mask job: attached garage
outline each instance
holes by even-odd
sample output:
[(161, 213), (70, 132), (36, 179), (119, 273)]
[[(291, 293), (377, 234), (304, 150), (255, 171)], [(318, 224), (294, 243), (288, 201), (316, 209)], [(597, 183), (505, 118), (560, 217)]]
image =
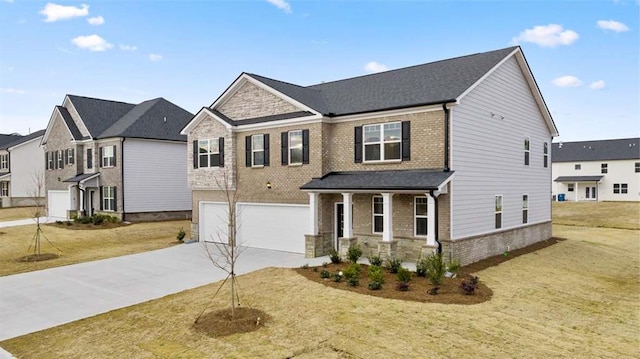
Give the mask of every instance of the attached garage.
[[(245, 246), (291, 252), (304, 253), (305, 247), (305, 235), (308, 231), (309, 215), (309, 205), (238, 203), (237, 208), (238, 220), (238, 241)], [(200, 239), (207, 241), (221, 241), (226, 242), (227, 208), (226, 203), (206, 203), (200, 202)]]
[(48, 190), (48, 199), (47, 203), (48, 215), (50, 217), (58, 217), (67, 218), (67, 212), (70, 208), (70, 198), (68, 190)]

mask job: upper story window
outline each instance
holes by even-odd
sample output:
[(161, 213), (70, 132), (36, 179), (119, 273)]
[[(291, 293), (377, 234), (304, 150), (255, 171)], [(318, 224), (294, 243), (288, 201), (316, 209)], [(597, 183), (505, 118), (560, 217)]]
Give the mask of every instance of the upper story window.
[(522, 196), (522, 223), (524, 224), (528, 223), (528, 211), (529, 207), (528, 198), (528, 194), (527, 196), (526, 194)]
[(57, 151), (57, 163), (56, 161), (57, 167), (55, 168), (60, 169), (64, 168), (64, 158), (62, 149)]
[(379, 196), (374, 196), (372, 206), (372, 222), (373, 226), (372, 231), (374, 233), (382, 233), (384, 228), (383, 223), (383, 214), (384, 216), (383, 209), (383, 197)]
[(75, 149), (69, 149), (65, 150), (65, 164), (74, 164), (74, 159), (75, 161), (74, 154), (75, 156), (74, 150)]
[(410, 121), (394, 122), (379, 124), (366, 125), (355, 127), (354, 158), (354, 163), (370, 162), (393, 161), (406, 161), (410, 160)]
[(529, 166), (530, 162), (530, 140), (529, 138), (525, 138), (524, 141), (524, 164), (525, 166)]
[(581, 164), (575, 164), (574, 167), (575, 170), (581, 170)]
[(604, 174), (608, 173), (608, 164), (606, 163), (602, 163), (601, 166), (601, 173)]
[(48, 170), (52, 170), (54, 167), (54, 162), (53, 153), (52, 151), (48, 151), (47, 153), (46, 151), (46, 169)]
[(256, 167), (269, 166), (269, 134), (256, 134), (258, 135), (245, 136), (245, 163), (246, 167)]
[(101, 152), (101, 166), (104, 167), (114, 167), (116, 164), (116, 147), (115, 145), (112, 145), (108, 146), (104, 146), (100, 148)]
[(294, 131), (283, 132), (280, 134), (281, 156), (281, 162), (283, 166), (290, 165), (294, 165), (309, 164), (309, 130), (296, 130)]
[(548, 143), (546, 142), (544, 142), (543, 149), (543, 164), (544, 168), (547, 168), (548, 166)]
[(427, 197), (414, 197), (414, 235), (417, 237), (427, 236), (428, 221), (427, 206)]
[(635, 162), (635, 173), (640, 173), (640, 162)]
[(9, 169), (9, 155), (7, 154), (2, 154), (4, 155), (0, 155), (0, 169)]
[(502, 219), (503, 205), (502, 201), (503, 199), (502, 195), (496, 195), (495, 198), (495, 228), (498, 229), (502, 228)]
[(194, 168), (211, 167), (224, 167), (224, 137), (213, 139), (207, 139), (194, 141)]
[(90, 147), (86, 152), (87, 152), (86, 158), (87, 168), (88, 169), (92, 169), (93, 167), (93, 151)]

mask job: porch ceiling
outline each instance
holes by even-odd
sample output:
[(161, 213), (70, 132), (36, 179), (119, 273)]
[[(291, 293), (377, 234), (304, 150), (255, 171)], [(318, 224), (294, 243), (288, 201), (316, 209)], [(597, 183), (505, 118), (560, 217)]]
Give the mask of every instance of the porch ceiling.
[(11, 177), (11, 173), (9, 172), (5, 173), (1, 173), (0, 176), (0, 180), (9, 180)]
[(553, 181), (558, 182), (598, 182), (605, 176), (600, 176), (597, 175), (593, 176), (560, 176)]
[(331, 172), (320, 178), (315, 178), (299, 188), (302, 190), (309, 191), (343, 191), (347, 190), (356, 191), (387, 191), (391, 192), (398, 191), (417, 191), (440, 190), (452, 177), (455, 172), (445, 172), (440, 169), (420, 169), (416, 170), (367, 171)]

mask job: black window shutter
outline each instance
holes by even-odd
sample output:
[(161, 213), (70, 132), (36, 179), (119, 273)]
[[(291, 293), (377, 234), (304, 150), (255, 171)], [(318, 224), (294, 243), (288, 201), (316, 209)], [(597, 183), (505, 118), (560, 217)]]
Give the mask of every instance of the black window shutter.
[(220, 137), (218, 141), (219, 141), (218, 147), (219, 145), (219, 167), (224, 167), (224, 137)]
[(93, 162), (92, 149), (88, 148), (90, 149), (87, 149), (87, 157), (86, 162), (87, 164), (87, 168), (93, 168)]
[(282, 132), (281, 135), (281, 164), (283, 165), (287, 165), (288, 163), (288, 132)]
[(64, 157), (63, 162), (64, 160), (64, 164), (69, 164), (68, 161), (68, 157), (69, 149), (65, 149), (63, 155)]
[(195, 140), (193, 142), (193, 167), (194, 169), (198, 168), (199, 153), (198, 150), (198, 142), (199, 141)]
[(264, 148), (264, 166), (269, 166), (270, 162), (270, 151), (269, 138), (269, 134), (264, 134), (263, 136), (264, 144), (263, 142)]
[(302, 149), (303, 151), (302, 156), (302, 160), (303, 164), (309, 164), (309, 131), (310, 130), (306, 129), (302, 131), (302, 145), (303, 145)]
[(362, 163), (362, 148), (363, 144), (362, 131), (362, 126), (358, 126), (354, 128), (354, 162), (357, 163)]
[(111, 208), (115, 211), (117, 211), (117, 188), (115, 187), (113, 187), (113, 208)]
[(98, 166), (96, 167), (102, 167), (103, 165), (102, 161), (103, 153), (103, 147), (99, 147), (99, 157), (97, 163), (98, 161)]
[(103, 194), (104, 187), (102, 186), (100, 186), (100, 207), (99, 205), (100, 210), (103, 210), (103, 201), (104, 197)]
[(245, 136), (245, 166), (247, 167), (251, 167), (252, 163), (252, 140), (251, 136)]
[(409, 161), (410, 159), (410, 121), (403, 121), (402, 124), (402, 160), (405, 161)]
[(69, 164), (74, 164), (75, 161), (74, 150), (73, 148), (69, 150), (70, 157), (69, 162)]
[(50, 169), (48, 160), (49, 152), (45, 152), (45, 166), (46, 170), (49, 170)]
[(115, 145), (111, 146), (113, 147), (113, 166), (116, 166), (116, 157), (117, 159), (116, 151), (116, 147)]
[[(61, 169), (64, 169), (64, 162), (65, 164), (64, 159), (63, 157), (63, 162), (62, 160), (59, 164), (59, 168)], [(59, 151), (62, 156), (64, 157), (64, 152), (65, 151), (61, 150)]]

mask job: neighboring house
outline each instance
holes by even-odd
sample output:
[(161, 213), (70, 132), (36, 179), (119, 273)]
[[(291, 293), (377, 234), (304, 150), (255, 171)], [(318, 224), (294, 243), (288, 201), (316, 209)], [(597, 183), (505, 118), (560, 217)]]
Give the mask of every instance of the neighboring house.
[[(36, 159), (42, 158), (42, 149), (40, 146), (40, 141), (45, 131), (41, 130), (25, 136), (15, 135), (0, 135), (0, 207), (31, 206), (39, 204), (43, 206), (44, 192), (44, 166), (42, 161)], [(3, 143), (4, 139), (8, 141)]]
[(465, 264), (551, 238), (551, 167), (549, 146), (557, 131), (519, 46), (306, 87), (243, 72), (212, 105), (201, 109), (183, 130), (190, 144), (188, 176), (193, 198), (192, 238), (225, 242), (227, 209), (223, 190), (225, 177), (230, 187), (239, 190), (238, 217), (238, 239), (243, 245), (303, 253), (310, 257), (325, 255), (334, 247), (344, 253), (350, 243), (359, 242), (365, 253), (415, 260), (422, 254), (441, 250), (447, 259), (456, 258)]
[(553, 195), (556, 200), (573, 201), (640, 201), (640, 138), (619, 139), (553, 143), (553, 162), (552, 166), (553, 180)]
[(191, 113), (162, 98), (158, 98), (137, 104), (119, 102), (71, 95), (67, 95), (61, 106), (55, 107), (43, 138), (48, 215), (56, 217), (66, 217), (90, 215), (96, 212), (107, 213), (128, 221), (155, 220), (169, 218), (191, 218), (191, 201), (187, 181), (185, 160), (186, 136), (179, 135), (180, 129), (193, 117)]

